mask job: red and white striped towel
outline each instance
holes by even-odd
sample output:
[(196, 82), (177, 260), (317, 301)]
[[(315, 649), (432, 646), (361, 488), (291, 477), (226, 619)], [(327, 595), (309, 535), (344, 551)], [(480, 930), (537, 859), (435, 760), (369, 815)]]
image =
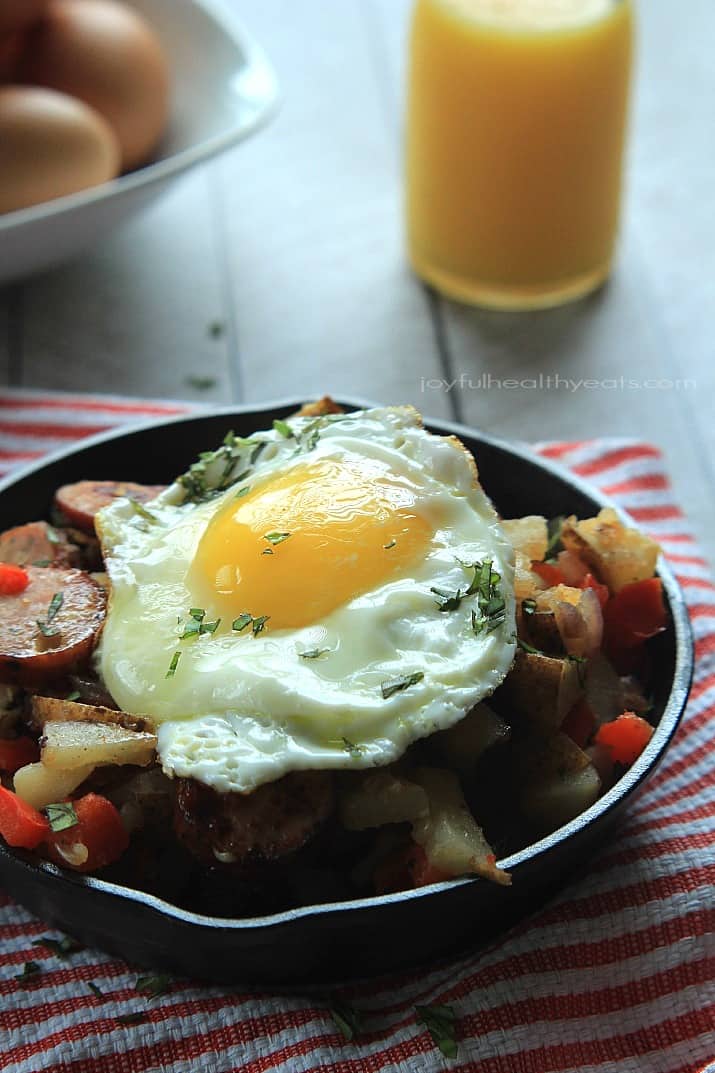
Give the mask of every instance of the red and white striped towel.
[[(537, 450), (588, 478), (621, 503), (662, 545), (686, 593), (694, 626), (697, 662), (693, 691), (684, 722), (667, 757), (609, 844), (597, 854), (587, 875), (485, 951), (438, 970), (346, 987), (340, 995), (361, 1011), (364, 1028), (358, 1039), (346, 1042), (325, 1006), (312, 998), (241, 992), (178, 980), (167, 994), (150, 1001), (135, 992), (136, 972), (96, 951), (81, 951), (62, 961), (32, 944), (39, 936), (58, 935), (0, 894), (0, 1068), (7, 1073), (194, 1073), (330, 1071), (334, 1073), (373, 1073), (455, 1069), (489, 1073), (691, 1073), (715, 1066), (715, 977), (715, 586), (668, 486), (657, 449), (626, 439), (541, 444)], [(0, 466), (5, 470), (110, 425), (185, 412), (187, 405), (100, 398), (42, 395), (25, 392), (0, 395)], [(415, 1015), (415, 1005), (451, 1005), (460, 1045), (457, 1059), (444, 1059)], [(41, 962), (41, 972), (21, 989), (14, 977), (28, 960)], [(141, 1024), (118, 1024), (116, 1017), (141, 1010), (147, 1017)]]

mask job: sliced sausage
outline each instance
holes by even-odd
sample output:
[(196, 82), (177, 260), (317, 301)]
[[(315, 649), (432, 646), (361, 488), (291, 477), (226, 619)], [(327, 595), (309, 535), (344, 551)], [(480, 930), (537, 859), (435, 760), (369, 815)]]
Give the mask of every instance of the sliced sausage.
[(142, 503), (148, 502), (157, 496), (166, 487), (162, 485), (144, 485), (131, 482), (83, 480), (79, 482), (62, 486), (55, 494), (55, 506), (71, 526), (76, 526), (88, 534), (94, 535), (94, 518), (97, 512), (109, 504), (116, 498), (126, 496)]
[(277, 861), (299, 850), (315, 835), (332, 811), (334, 798), (332, 778), (329, 772), (293, 772), (275, 782), (263, 785), (250, 794), (219, 793), (193, 779), (178, 779), (174, 817), (174, 828), (177, 836), (195, 857), (207, 864), (226, 863), (247, 866)]
[(0, 597), (0, 681), (13, 684), (34, 685), (56, 678), (75, 669), (90, 656), (104, 619), (106, 599), (103, 589), (87, 574), (80, 570), (36, 567), (26, 568), (31, 581), (21, 594)]
[(36, 521), (7, 530), (0, 535), (0, 562), (14, 563), (23, 566), (33, 564), (76, 567), (80, 565), (80, 549), (68, 540), (64, 532), (51, 526), (46, 521)]

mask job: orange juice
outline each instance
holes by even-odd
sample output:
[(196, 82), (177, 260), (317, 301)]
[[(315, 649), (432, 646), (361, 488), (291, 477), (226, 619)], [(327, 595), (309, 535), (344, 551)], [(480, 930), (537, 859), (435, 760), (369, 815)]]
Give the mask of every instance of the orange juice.
[(593, 290), (608, 276), (617, 232), (633, 35), (633, 15), (630, 0), (417, 0), (411, 31), (407, 132), (407, 213), (409, 256), (417, 274), (446, 294), (481, 306), (517, 310), (555, 305)]

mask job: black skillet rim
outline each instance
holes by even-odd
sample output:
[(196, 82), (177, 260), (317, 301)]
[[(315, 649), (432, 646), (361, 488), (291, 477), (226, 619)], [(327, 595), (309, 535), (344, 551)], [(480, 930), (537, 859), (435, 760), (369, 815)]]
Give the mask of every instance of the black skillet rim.
[[(692, 629), (684, 596), (671, 569), (661, 555), (658, 566), (675, 632), (675, 667), (669, 696), (650, 742), (639, 758), (612, 788), (583, 813), (562, 828), (499, 861), (499, 866), (511, 872), (575, 837), (585, 828), (604, 818), (639, 788), (661, 761), (679, 725), (689, 694), (694, 668)], [(214, 917), (185, 910), (161, 898), (99, 878), (68, 873), (47, 862), (26, 858), (0, 843), (0, 863), (3, 856), (11, 858), (13, 865), (54, 878), (56, 882), (97, 890), (121, 900), (134, 903), (181, 923), (231, 932), (267, 930), (307, 918), (328, 917), (352, 910), (367, 910), (391, 904), (427, 898), (442, 891), (479, 882), (475, 877), (455, 879), (393, 894), (303, 906), (260, 917), (235, 918)], [(284, 411), (287, 416), (302, 406), (305, 399), (292, 397), (260, 403), (198, 410), (165, 419), (134, 423), (85, 438), (67, 448), (46, 455), (38, 462), (0, 481), (0, 494), (48, 466), (91, 447), (167, 425), (183, 426), (195, 420), (255, 416), (258, 421), (265, 412)], [(455, 422), (426, 417), (425, 426), (436, 434), (452, 435), (487, 444), (515, 456), (571, 485), (577, 493), (591, 498), (603, 507), (612, 506), (623, 519), (636, 524), (619, 505), (602, 494), (599, 489), (557, 464), (534, 453), (529, 447), (509, 442)], [(336, 397), (335, 401), (348, 411), (384, 405), (363, 399)]]

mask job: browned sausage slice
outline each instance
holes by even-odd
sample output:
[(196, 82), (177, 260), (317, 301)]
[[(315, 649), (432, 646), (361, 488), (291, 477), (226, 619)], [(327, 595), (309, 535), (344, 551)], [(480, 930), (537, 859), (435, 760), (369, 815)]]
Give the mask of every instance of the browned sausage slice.
[(162, 485), (144, 485), (131, 482), (83, 480), (79, 482), (62, 486), (55, 494), (55, 504), (57, 508), (70, 524), (75, 526), (90, 534), (94, 535), (94, 518), (97, 512), (109, 504), (116, 498), (126, 496), (142, 503), (147, 502), (156, 497), (166, 487)]
[(302, 848), (316, 833), (331, 813), (333, 806), (333, 784), (330, 772), (292, 772), (275, 782), (263, 785), (250, 794), (220, 793), (193, 779), (178, 779), (174, 821), (175, 833), (197, 859), (214, 865), (219, 862), (246, 866), (276, 861)]
[(50, 526), (46, 521), (36, 521), (7, 530), (0, 535), (0, 562), (14, 563), (22, 566), (29, 565), (78, 566), (80, 561), (80, 550), (68, 540), (62, 531)]
[(36, 567), (26, 567), (30, 580), (26, 590), (16, 595), (0, 596), (0, 682), (35, 685), (58, 677), (78, 667), (89, 657), (104, 619), (106, 599), (103, 589), (87, 574), (80, 570)]

